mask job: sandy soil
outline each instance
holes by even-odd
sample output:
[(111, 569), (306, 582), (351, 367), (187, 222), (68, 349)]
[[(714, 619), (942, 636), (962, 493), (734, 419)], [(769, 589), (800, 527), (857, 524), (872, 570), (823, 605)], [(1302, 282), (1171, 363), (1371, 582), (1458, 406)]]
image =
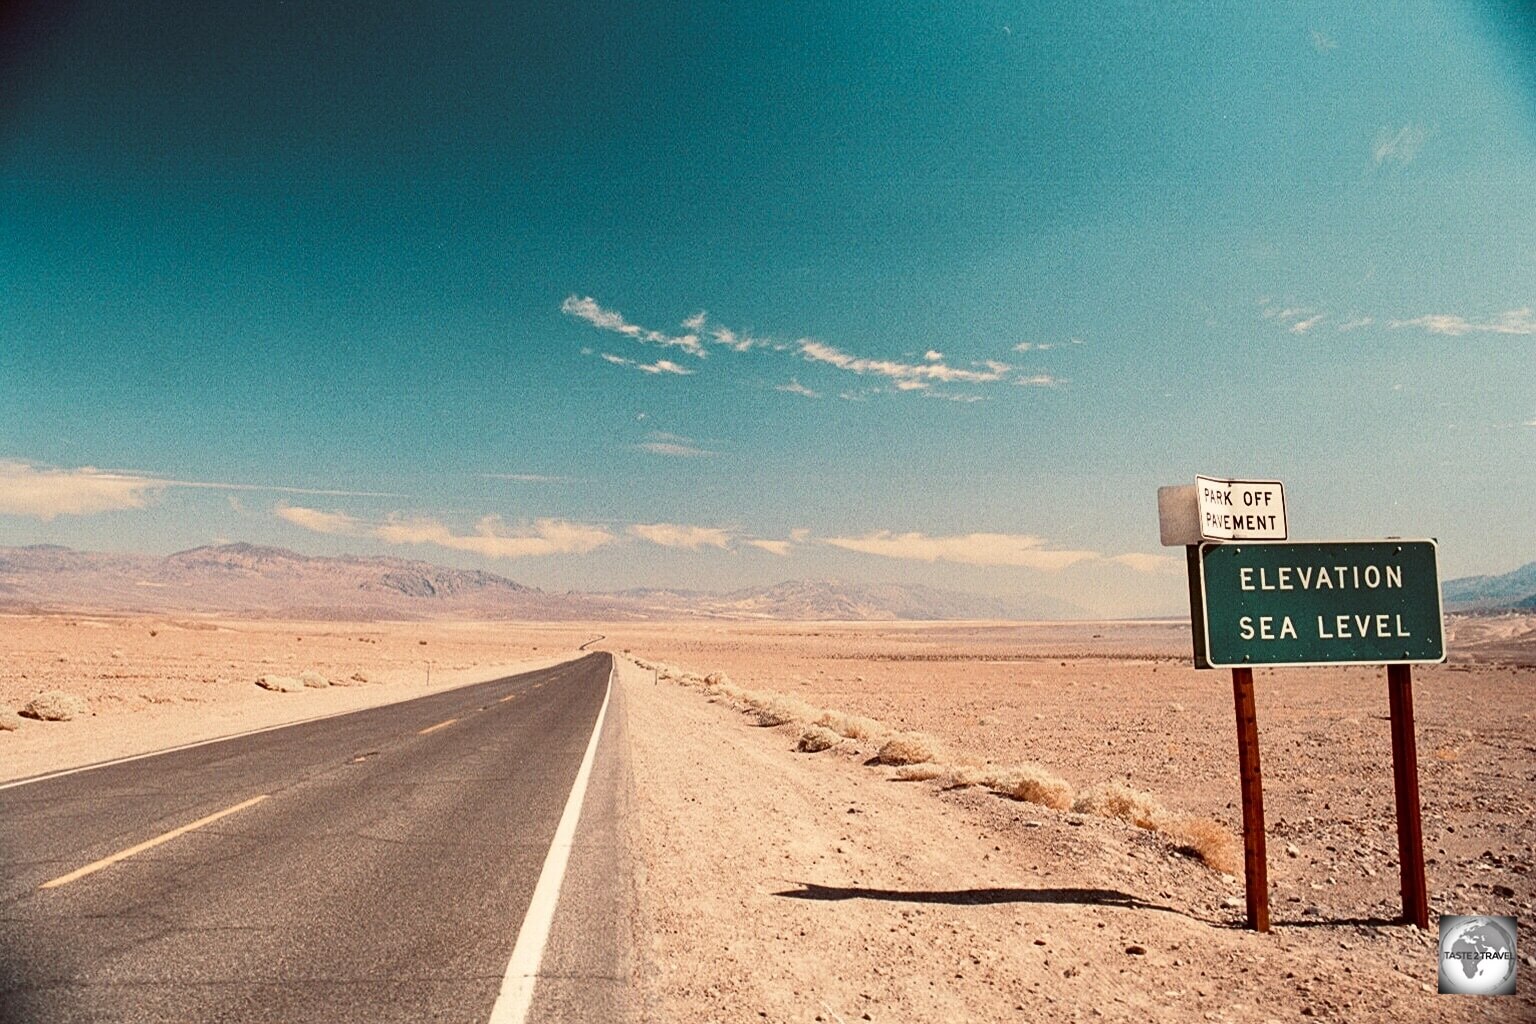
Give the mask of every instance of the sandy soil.
[[(1257, 677), (1276, 931), (1263, 937), (1241, 930), (1241, 883), (1180, 852), (1164, 836), (1113, 821), (930, 783), (893, 782), (893, 770), (866, 764), (874, 748), (854, 741), (817, 755), (795, 754), (796, 728), (758, 728), (728, 702), (627, 666), (621, 674), (631, 776), (640, 991), (654, 1021), (946, 1021), (1032, 1018), (1267, 1021), (1319, 1015), (1349, 1020), (1536, 1020), (1536, 985), (1512, 1002), (1434, 996), (1433, 939), (1399, 924), (1384, 674), (1363, 669), (1263, 671)], [(1188, 627), (1178, 623), (1026, 624), (728, 624), (288, 623), (134, 616), (0, 616), (0, 703), (16, 707), (42, 689), (64, 689), (90, 701), (91, 717), (0, 732), (0, 777), (10, 778), (414, 695), (434, 688), (549, 663), (601, 633), (600, 647), (734, 677), (736, 682), (935, 735), (954, 761), (1037, 761), (1079, 787), (1115, 778), (1155, 792), (1169, 808), (1238, 824), (1231, 690), (1225, 674), (1188, 668)], [(1535, 621), (1473, 625), (1460, 634), (1454, 664), (1414, 672), (1432, 911), (1532, 915), (1536, 757), (1525, 640)], [(359, 686), (276, 695), (254, 686), (257, 675), (308, 670), (380, 680)], [(1520, 971), (1536, 977), (1530, 951)]]
[[(10, 718), (17, 731), (0, 731), (0, 781), (418, 696), (431, 691), (541, 667), (576, 655), (575, 647), (597, 634), (585, 626), (558, 630), (501, 623), (297, 623), (129, 616), (0, 615), (0, 709), (19, 710), (40, 691), (61, 690), (87, 699), (90, 716), (65, 723)], [(349, 685), (277, 694), (257, 687), (254, 680), (265, 674), (295, 676), (310, 669)], [(359, 685), (349, 677), (359, 672), (370, 681)]]
[[(1013, 1011), (1134, 1019), (1264, 1020), (1327, 1015), (1363, 1020), (1536, 1019), (1532, 985), (1514, 1006), (1434, 996), (1433, 938), (1393, 922), (1400, 911), (1384, 676), (1379, 669), (1261, 671), (1257, 676), (1275, 932), (1266, 938), (1241, 932), (1241, 885), (1174, 851), (1169, 841), (1126, 825), (929, 783), (894, 782), (892, 769), (867, 766), (869, 743), (818, 756), (792, 754), (797, 729), (763, 729), (696, 689), (640, 682), (629, 703), (651, 867), (646, 893), (655, 949), (648, 981), (660, 1020), (812, 1019), (997, 1020)], [(1172, 809), (1207, 814), (1239, 829), (1231, 691), (1226, 674), (1187, 668), (1187, 631), (1165, 624), (1105, 624), (1085, 627), (827, 625), (618, 629), (612, 642), (700, 673), (724, 670), (740, 683), (936, 734), (956, 757), (981, 761), (1037, 760), (1079, 786), (1116, 777), (1157, 792)], [(1508, 913), (1531, 920), (1536, 754), (1531, 742), (1533, 671), (1462, 663), (1416, 670), (1416, 702), (1432, 913)], [(797, 882), (854, 891), (797, 899)], [(1034, 889), (1086, 891), (1037, 897)]]

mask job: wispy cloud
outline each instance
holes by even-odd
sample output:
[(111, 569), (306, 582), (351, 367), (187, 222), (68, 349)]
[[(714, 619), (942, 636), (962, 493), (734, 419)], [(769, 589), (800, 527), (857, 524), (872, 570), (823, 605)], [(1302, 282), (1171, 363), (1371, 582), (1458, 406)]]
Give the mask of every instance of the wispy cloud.
[(936, 536), (915, 532), (900, 534), (882, 530), (855, 537), (829, 537), (823, 542), (839, 548), (889, 558), (933, 562), (941, 561), (973, 565), (1022, 567), (1046, 571), (1058, 571), (1078, 563), (1099, 558), (1099, 553), (1091, 551), (1051, 549), (1042, 538), (1030, 535), (994, 533), (973, 533), (961, 535)]
[(1414, 161), (1430, 134), (1424, 126), (1409, 123), (1396, 128), (1384, 127), (1377, 132), (1372, 148), (1372, 162), (1378, 167), (1388, 164), (1406, 165)]
[(631, 536), (659, 546), (698, 551), (706, 547), (727, 550), (731, 547), (732, 534), (725, 529), (668, 523), (632, 524), (627, 531)]
[(1055, 387), (1063, 383), (1061, 379), (1050, 374), (1039, 373), (1015, 378), (1011, 383), (1023, 387)]
[(1290, 325), (1289, 330), (1290, 333), (1300, 335), (1306, 333), (1326, 320), (1326, 315), (1322, 314), (1317, 314), (1298, 320)]
[(660, 359), (654, 363), (643, 363), (610, 353), (602, 353), (601, 358), (611, 364), (628, 367), (649, 374), (665, 374), (685, 376), (692, 375), (696, 371), (681, 366), (667, 359)]
[(508, 529), (497, 516), (487, 516), (478, 521), (474, 534), (457, 533), (440, 521), (429, 518), (395, 518), (371, 527), (369, 534), (386, 543), (401, 545), (430, 545), (477, 554), (488, 558), (509, 559), (565, 554), (584, 554), (613, 542), (616, 538), (612, 532), (601, 526), (551, 518), (538, 519), (530, 524)]
[(787, 556), (793, 548), (792, 542), (784, 540), (758, 539), (750, 539), (744, 542), (750, 546), (760, 549), (781, 557)]
[(1366, 316), (1352, 316), (1342, 321), (1336, 325), (1336, 330), (1341, 333), (1351, 331), (1372, 325), (1375, 321), (1374, 317)]
[(583, 320), (597, 328), (614, 332), (644, 343), (680, 348), (702, 358), (706, 354), (697, 334), (693, 332), (675, 336), (628, 322), (620, 313), (602, 308), (592, 297), (579, 297), (572, 294), (562, 302), (561, 311), (570, 316)]
[(158, 493), (173, 488), (212, 490), (235, 492), (262, 492), (320, 496), (385, 497), (387, 493), (165, 478), (143, 473), (123, 471), (106, 471), (88, 466), (69, 469), (0, 459), (0, 514), (20, 515), (49, 520), (61, 515), (87, 515), (146, 507)]
[(776, 386), (775, 390), (782, 392), (796, 394), (813, 399), (817, 399), (821, 397), (818, 392), (802, 384), (796, 379), (792, 378), (788, 383)]
[(692, 439), (679, 435), (663, 432), (652, 432), (646, 441), (635, 446), (639, 449), (654, 454), (668, 456), (689, 458), (715, 456), (717, 452), (700, 447)]
[(826, 343), (811, 339), (804, 339), (799, 342), (799, 350), (802, 356), (809, 361), (827, 364), (855, 374), (883, 376), (896, 381), (985, 383), (1002, 380), (1011, 368), (1007, 364), (991, 361), (978, 364), (985, 368), (978, 370), (953, 367), (942, 361), (932, 361), (916, 364), (854, 356)]
[(61, 515), (77, 516), (144, 507), (154, 494), (169, 485), (167, 481), (134, 475), (106, 472), (88, 466), (72, 469), (41, 467), (18, 461), (0, 461), (0, 514), (26, 516), (49, 521)]
[(280, 505), (273, 510), (274, 514), (292, 524), (313, 532), (328, 534), (359, 534), (367, 531), (367, 525), (350, 515), (341, 512), (327, 511), (304, 507)]
[(1310, 35), (1313, 48), (1318, 52), (1325, 53), (1336, 49), (1338, 45), (1336, 41), (1325, 33), (1316, 29), (1312, 29)]
[(1461, 336), (1474, 333), (1483, 333), (1507, 335), (1536, 335), (1536, 318), (1530, 306), (1504, 312), (1488, 320), (1476, 321), (1457, 314), (1429, 314), (1409, 319), (1395, 320), (1390, 323), (1392, 328), (1417, 327), (1432, 333), (1449, 336)]
[(1113, 556), (1107, 560), (1139, 572), (1150, 574), (1173, 575), (1182, 575), (1186, 570), (1186, 559), (1165, 555), (1141, 553), (1127, 553)]

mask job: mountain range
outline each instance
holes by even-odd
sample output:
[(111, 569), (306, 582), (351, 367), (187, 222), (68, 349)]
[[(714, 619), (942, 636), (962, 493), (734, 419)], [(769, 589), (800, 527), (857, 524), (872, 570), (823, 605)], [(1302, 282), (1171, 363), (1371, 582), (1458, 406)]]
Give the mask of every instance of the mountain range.
[(340, 619), (480, 618), (534, 620), (691, 618), (879, 621), (898, 619), (1061, 619), (1087, 616), (1083, 609), (1038, 594), (1003, 600), (912, 584), (863, 584), (810, 578), (730, 591), (636, 589), (607, 593), (545, 591), (493, 573), (444, 567), (426, 561), (376, 556), (310, 556), (280, 548), (237, 543), (200, 547), (165, 556), (87, 552), (51, 545), (0, 548), (0, 608), (222, 613), (253, 616)]
[(1443, 596), (1446, 609), (1456, 611), (1504, 611), (1509, 610), (1536, 611), (1536, 561), (1504, 574), (1472, 576), (1448, 581), (1444, 584)]

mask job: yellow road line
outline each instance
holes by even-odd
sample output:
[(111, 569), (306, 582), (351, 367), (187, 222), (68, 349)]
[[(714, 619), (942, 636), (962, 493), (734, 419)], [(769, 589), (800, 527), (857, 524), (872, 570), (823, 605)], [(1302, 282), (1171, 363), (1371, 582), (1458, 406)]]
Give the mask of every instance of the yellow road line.
[(74, 871), (41, 884), (42, 889), (58, 887), (105, 868), (130, 857), (160, 845), (189, 832), (268, 799), (268, 795), (260, 795), (167, 832), (141, 843), (84, 866)]
[(458, 718), (452, 718), (447, 720), (420, 730), (418, 734), (424, 735), (458, 722)]

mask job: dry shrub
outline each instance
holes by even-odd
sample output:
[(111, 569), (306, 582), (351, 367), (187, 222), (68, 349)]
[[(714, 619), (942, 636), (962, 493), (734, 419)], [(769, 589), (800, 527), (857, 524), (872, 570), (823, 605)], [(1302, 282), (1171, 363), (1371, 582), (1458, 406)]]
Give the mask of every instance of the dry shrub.
[(325, 688), (331, 685), (330, 680), (320, 672), (312, 670), (306, 670), (300, 674), (300, 681), (305, 687), (312, 688)]
[(731, 685), (731, 678), (724, 672), (716, 671), (708, 674), (704, 679), (705, 685), (710, 688), (723, 687)]
[(366, 684), (371, 681), (368, 675), (362, 672), (354, 672), (350, 677), (351, 681), (361, 684)]
[(840, 736), (831, 730), (819, 725), (811, 725), (803, 731), (798, 741), (796, 749), (801, 752), (812, 753), (824, 751), (833, 747), (841, 740)]
[(1163, 827), (1162, 831), (1177, 843), (1181, 851), (1197, 857), (1214, 870), (1228, 874), (1237, 874), (1242, 865), (1241, 846), (1236, 836), (1220, 823), (1208, 818), (1184, 818)]
[(932, 762), (906, 764), (897, 768), (894, 777), (897, 781), (912, 781), (916, 782), (925, 781), (947, 777), (949, 770), (946, 766)]
[(1072, 806), (1075, 811), (1124, 820), (1143, 829), (1160, 830), (1168, 821), (1169, 815), (1154, 796), (1116, 781), (1094, 785), (1079, 795)]
[(1058, 810), (1067, 810), (1072, 806), (1073, 792), (1070, 784), (1039, 766), (1031, 763), (1023, 763), (989, 773), (985, 780), (985, 785), (992, 790), (1022, 801), (1039, 804)]
[(748, 701), (755, 710), (758, 723), (764, 726), (775, 726), (800, 722), (812, 722), (817, 716), (817, 711), (804, 702), (794, 698), (770, 693), (752, 695)]
[(986, 785), (992, 773), (989, 769), (974, 765), (956, 765), (949, 768), (945, 776), (945, 785), (950, 788), (965, 788)]
[(882, 725), (873, 719), (832, 710), (825, 710), (816, 719), (816, 724), (826, 727), (846, 738), (864, 740), (876, 739), (883, 735), (886, 731)]
[(1454, 763), (1460, 760), (1460, 752), (1455, 746), (1448, 744), (1444, 744), (1439, 746), (1434, 750), (1433, 755), (1436, 760), (1446, 763)]
[(917, 733), (901, 733), (890, 738), (878, 749), (877, 760), (882, 764), (900, 766), (933, 761), (937, 755), (937, 743), (930, 737)]
[(67, 721), (90, 714), (89, 704), (81, 697), (61, 691), (54, 690), (41, 693), (26, 704), (20, 711), (20, 716), (46, 721)]

